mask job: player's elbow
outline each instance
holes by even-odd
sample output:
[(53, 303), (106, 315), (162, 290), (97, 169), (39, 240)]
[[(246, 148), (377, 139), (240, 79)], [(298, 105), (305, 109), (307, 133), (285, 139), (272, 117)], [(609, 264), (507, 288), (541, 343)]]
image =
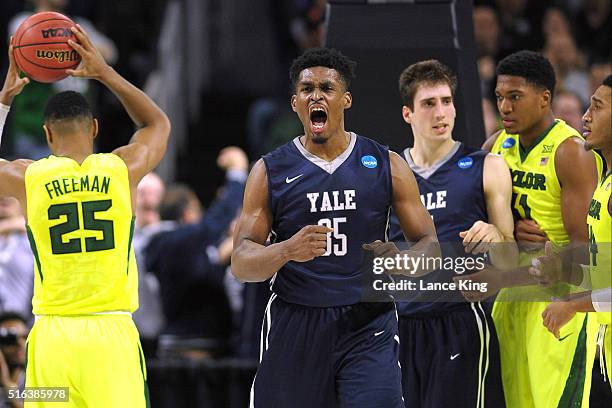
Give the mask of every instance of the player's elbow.
[(234, 276), (238, 280), (243, 283), (252, 282), (256, 282), (259, 281), (254, 278), (251, 273), (252, 269), (246, 267), (245, 263), (243, 262), (241, 254), (239, 249), (234, 249), (231, 256), (231, 271)]
[(171, 130), (171, 123), (167, 115), (162, 111), (160, 111), (160, 114), (156, 121), (156, 126), (159, 130), (159, 132), (163, 137), (166, 141), (169, 137)]

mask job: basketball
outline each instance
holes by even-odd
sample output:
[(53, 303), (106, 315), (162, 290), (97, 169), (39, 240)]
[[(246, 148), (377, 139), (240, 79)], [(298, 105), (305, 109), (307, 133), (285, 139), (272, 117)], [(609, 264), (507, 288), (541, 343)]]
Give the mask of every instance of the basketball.
[(68, 76), (64, 70), (73, 69), (77, 67), (80, 61), (80, 55), (67, 44), (69, 39), (77, 41), (70, 28), (76, 24), (69, 18), (59, 13), (53, 12), (42, 12), (33, 15), (22, 22), (15, 33), (13, 40), (15, 60), (20, 70), (24, 72), (30, 78), (39, 82), (48, 83), (60, 80)]

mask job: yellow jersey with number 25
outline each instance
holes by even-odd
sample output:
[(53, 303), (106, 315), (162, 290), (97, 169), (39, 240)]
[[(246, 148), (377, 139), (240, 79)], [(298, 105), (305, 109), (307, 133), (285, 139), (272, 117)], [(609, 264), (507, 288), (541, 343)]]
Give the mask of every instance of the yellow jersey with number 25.
[(27, 230), (35, 260), (35, 278), (33, 302), (33, 313), (39, 315), (80, 315), (113, 311), (134, 312), (138, 306), (137, 284), (138, 276), (132, 244), (134, 222), (127, 166), (121, 158), (113, 154), (91, 154), (80, 164), (70, 158), (51, 156), (32, 163), (26, 170), (25, 179), (27, 203)]

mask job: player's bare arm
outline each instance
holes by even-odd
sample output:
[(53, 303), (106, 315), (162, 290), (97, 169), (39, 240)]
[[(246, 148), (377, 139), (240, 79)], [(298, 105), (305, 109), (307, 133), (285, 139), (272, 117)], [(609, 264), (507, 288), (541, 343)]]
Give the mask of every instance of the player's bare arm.
[(84, 77), (98, 80), (110, 89), (118, 98), (135, 124), (138, 128), (128, 145), (117, 149), (113, 152), (123, 159), (128, 167), (130, 182), (134, 193), (138, 182), (158, 165), (166, 151), (170, 130), (170, 123), (164, 112), (142, 91), (127, 81), (105, 62), (102, 56), (92, 43), (83, 28), (78, 25), (72, 29), (79, 43), (69, 40), (69, 44), (79, 53), (82, 59), (81, 65), (75, 70), (66, 70), (71, 75), (77, 77)]
[(247, 180), (245, 191), (243, 207), (234, 234), (234, 250), (232, 255), (231, 268), (235, 276), (243, 282), (257, 282), (264, 281), (270, 278), (284, 265), (289, 261), (306, 262), (325, 253), (327, 242), (327, 234), (334, 231), (329, 227), (315, 225), (305, 226), (291, 238), (285, 241), (269, 245), (265, 245), (271, 230), (273, 220), (268, 201), (268, 189), (267, 176), (264, 162), (261, 158), (253, 168)]
[[(521, 219), (516, 222), (514, 226), (514, 234), (519, 244), (523, 243), (523, 245), (531, 249), (534, 249), (534, 243), (539, 246), (544, 244), (548, 239), (548, 238), (545, 232), (539, 228), (538, 224), (533, 220), (525, 220)], [(488, 138), (483, 144), (481, 149), (491, 153), (492, 148), (502, 131), (499, 130)]]
[(559, 146), (555, 155), (555, 167), (561, 186), (561, 209), (564, 226), (572, 242), (588, 242), (585, 220), (593, 193), (597, 185), (598, 177), (596, 163), (593, 153), (585, 150), (583, 140), (576, 138), (569, 138)]
[(10, 106), (15, 96), (18, 95), (29, 82), (28, 77), (20, 78), (19, 71), (15, 62), (13, 53), (12, 36), (11, 38), (11, 43), (9, 46), (8, 54), (9, 60), (9, 66), (2, 90), (0, 92), (0, 103), (7, 106)]
[[(414, 257), (440, 257), (440, 249), (434, 225), (430, 215), (421, 202), (417, 183), (412, 172), (404, 160), (397, 153), (389, 151), (393, 194), (392, 204), (407, 241), (414, 243), (410, 249), (400, 252), (393, 242), (384, 242), (377, 241), (364, 245), (364, 249), (372, 250), (375, 256), (393, 256), (398, 253)], [(420, 269), (410, 271), (408, 276), (419, 277), (433, 271), (422, 266)], [(399, 270), (394, 273), (409, 272)], [(421, 264), (431, 264), (427, 262)]]
[(489, 253), (492, 263), (496, 267), (502, 269), (509, 269), (515, 267), (518, 263), (518, 251), (513, 236), (514, 222), (511, 210), (512, 184), (509, 168), (501, 156), (489, 154), (485, 159), (483, 174), (483, 186), (487, 208), (489, 223), (478, 221), (468, 230), (460, 233), (467, 253)]
[[(18, 199), (25, 214), (25, 187), (24, 182), (26, 169), (32, 161), (30, 160), (17, 160), (10, 162), (0, 158), (0, 196), (10, 196)], [(0, 103), (10, 107), (15, 96), (17, 96), (29, 82), (29, 78), (20, 78), (18, 69), (13, 56), (13, 45), (10, 43), (8, 52), (9, 62), (9, 66), (2, 89), (0, 91)], [(3, 127), (8, 111), (3, 110), (0, 114), (0, 142), (3, 132)]]

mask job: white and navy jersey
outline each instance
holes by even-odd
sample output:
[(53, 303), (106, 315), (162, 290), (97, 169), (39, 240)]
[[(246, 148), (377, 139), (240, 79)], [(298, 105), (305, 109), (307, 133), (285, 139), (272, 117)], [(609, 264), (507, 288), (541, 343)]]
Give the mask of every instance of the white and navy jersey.
[[(468, 230), (477, 220), (488, 221), (483, 184), (484, 163), (487, 152), (469, 147), (461, 143), (457, 142), (452, 150), (438, 163), (430, 168), (424, 169), (416, 165), (410, 156), (409, 149), (405, 149), (402, 155), (413, 171), (419, 188), (421, 201), (432, 217), (442, 250), (442, 255), (446, 257), (468, 256), (463, 250), (462, 239), (458, 233)], [(430, 302), (400, 302), (397, 307), (401, 315), (442, 311), (464, 306), (460, 294), (440, 293), (443, 298)], [(404, 237), (396, 216), (392, 214), (389, 241), (403, 241)], [(424, 277), (424, 280), (434, 282), (449, 281), (452, 277), (453, 272), (436, 271)]]
[(285, 301), (309, 306), (324, 307), (354, 304), (361, 301), (364, 265), (368, 255), (362, 249), (362, 244), (378, 240), (385, 241), (392, 193), (390, 164), (388, 148), (370, 139), (351, 133), (349, 145), (346, 150), (330, 163), (308, 152), (297, 138), (263, 157), (267, 172), (270, 208), (273, 215), (273, 233), (274, 243), (287, 240), (307, 225), (322, 225), (333, 228), (334, 232), (328, 235), (327, 250), (324, 255), (307, 262), (289, 262), (280, 269), (272, 280), (272, 290)]

